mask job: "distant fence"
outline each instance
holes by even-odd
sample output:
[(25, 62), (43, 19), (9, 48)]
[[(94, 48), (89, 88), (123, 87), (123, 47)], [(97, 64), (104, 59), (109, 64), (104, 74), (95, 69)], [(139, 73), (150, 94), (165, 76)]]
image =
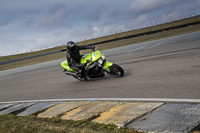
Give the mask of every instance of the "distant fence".
[(187, 27), (193, 25), (195, 25), (200, 24), (200, 21), (195, 22), (189, 23), (188, 23), (176, 26), (169, 27), (157, 30), (150, 31), (136, 34), (126, 36), (113, 39), (103, 41), (95, 43), (89, 44), (90, 45), (97, 45), (99, 44), (111, 42), (120, 40), (132, 38), (146, 35), (154, 34), (160, 32), (171, 30), (182, 28)]
[[(113, 39), (103, 41), (90, 44), (87, 45), (97, 45), (110, 42), (118, 41), (120, 40), (132, 38), (146, 35), (154, 34), (160, 32), (171, 30), (187, 27), (193, 25), (195, 25), (200, 24), (200, 21), (195, 22), (189, 23), (188, 23), (176, 26), (169, 27), (157, 30), (150, 31), (136, 34), (126, 36)], [(2, 65), (15, 62), (24, 60), (33, 58), (43, 56), (52, 54), (66, 51), (66, 49), (62, 49), (64, 50), (59, 50), (43, 53), (35, 55), (27, 56), (28, 57), (23, 57), (15, 59), (5, 61), (1, 61), (0, 64), (1, 65)]]

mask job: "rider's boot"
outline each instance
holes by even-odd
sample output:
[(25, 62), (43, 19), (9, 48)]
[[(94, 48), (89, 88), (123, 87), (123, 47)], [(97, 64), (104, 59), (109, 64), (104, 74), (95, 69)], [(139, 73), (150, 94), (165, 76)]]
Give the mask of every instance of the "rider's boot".
[(84, 77), (86, 80), (90, 80), (90, 77), (88, 75), (88, 70), (86, 69), (84, 73)]

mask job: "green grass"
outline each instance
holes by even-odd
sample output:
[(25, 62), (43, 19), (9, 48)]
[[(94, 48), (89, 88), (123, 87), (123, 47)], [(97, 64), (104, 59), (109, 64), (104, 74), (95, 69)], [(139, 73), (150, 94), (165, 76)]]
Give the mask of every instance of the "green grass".
[(200, 133), (200, 124), (194, 128), (191, 132), (192, 133)]
[[(106, 43), (101, 44), (97, 45), (99, 50), (102, 50), (114, 48), (123, 46), (133, 44), (144, 42), (159, 39), (169, 37), (183, 34), (198, 31), (200, 31), (200, 24), (196, 25), (194, 25), (178, 29), (165, 31), (163, 32), (136, 37), (117, 41)], [(77, 45), (82, 45), (94, 43), (112, 39), (129, 35), (146, 32), (154, 30), (156, 30), (168, 27), (175, 26), (182, 24), (188, 23), (195, 22), (200, 20), (200, 16), (195, 16), (197, 17), (194, 17), (169, 23), (159, 25), (151, 27), (135, 30), (116, 34), (108, 36), (98, 38), (85, 41), (77, 43), (79, 44)], [(43, 56), (25, 60), (7, 64), (3, 65), (0, 66), (0, 71), (14, 68), (28, 65), (35, 64), (48, 61), (65, 58), (65, 52), (60, 52), (62, 53), (59, 53)], [(40, 51), (27, 53), (17, 55), (13, 55), (4, 57), (0, 57), (0, 61), (8, 60), (37, 54), (42, 53), (58, 50), (65, 49), (65, 46), (60, 46), (58, 47), (57, 47)], [(82, 53), (80, 54), (84, 54), (88, 52), (92, 52), (89, 50), (85, 50), (80, 52)]]
[(35, 116), (31, 115), (23, 117), (18, 117), (14, 115), (8, 114), (10, 115), (4, 115), (0, 116), (0, 132), (3, 133), (51, 133), (143, 133), (132, 129), (122, 128), (118, 128), (116, 125), (112, 124), (103, 124), (95, 123), (88, 121), (84, 120), (80, 121), (66, 120), (62, 120), (58, 117), (54, 117), (49, 119), (43, 118), (36, 118)]
[(28, 56), (35, 55), (48, 52), (53, 51), (60, 50), (64, 48), (63, 46), (59, 46), (57, 47), (56, 47), (48, 49), (38, 51), (25, 53), (13, 55), (6, 56), (2, 56), (0, 57), (0, 61), (2, 61), (14, 59)]

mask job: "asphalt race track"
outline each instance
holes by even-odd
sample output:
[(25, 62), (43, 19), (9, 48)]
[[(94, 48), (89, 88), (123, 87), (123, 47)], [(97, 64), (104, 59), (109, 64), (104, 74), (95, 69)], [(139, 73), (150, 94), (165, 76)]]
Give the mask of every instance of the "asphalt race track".
[(115, 63), (121, 66), (125, 71), (125, 76), (121, 78), (113, 78), (108, 75), (102, 79), (97, 79), (87, 82), (83, 81), (79, 81), (70, 76), (68, 76), (62, 73), (62, 69), (60, 65), (61, 60), (24, 67), (0, 72), (0, 102), (13, 101), (30, 100), (53, 99), (87, 98), (160, 98), (195, 99), (200, 99), (200, 32), (197, 32), (189, 34), (158, 40), (108, 50), (102, 52), (107, 56), (107, 60)]

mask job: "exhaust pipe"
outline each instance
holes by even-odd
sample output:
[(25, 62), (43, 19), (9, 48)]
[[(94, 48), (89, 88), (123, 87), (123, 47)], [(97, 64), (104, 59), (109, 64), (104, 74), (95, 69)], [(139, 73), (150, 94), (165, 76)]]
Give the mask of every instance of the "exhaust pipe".
[(73, 76), (77, 76), (76, 73), (68, 71), (65, 71), (65, 74)]

